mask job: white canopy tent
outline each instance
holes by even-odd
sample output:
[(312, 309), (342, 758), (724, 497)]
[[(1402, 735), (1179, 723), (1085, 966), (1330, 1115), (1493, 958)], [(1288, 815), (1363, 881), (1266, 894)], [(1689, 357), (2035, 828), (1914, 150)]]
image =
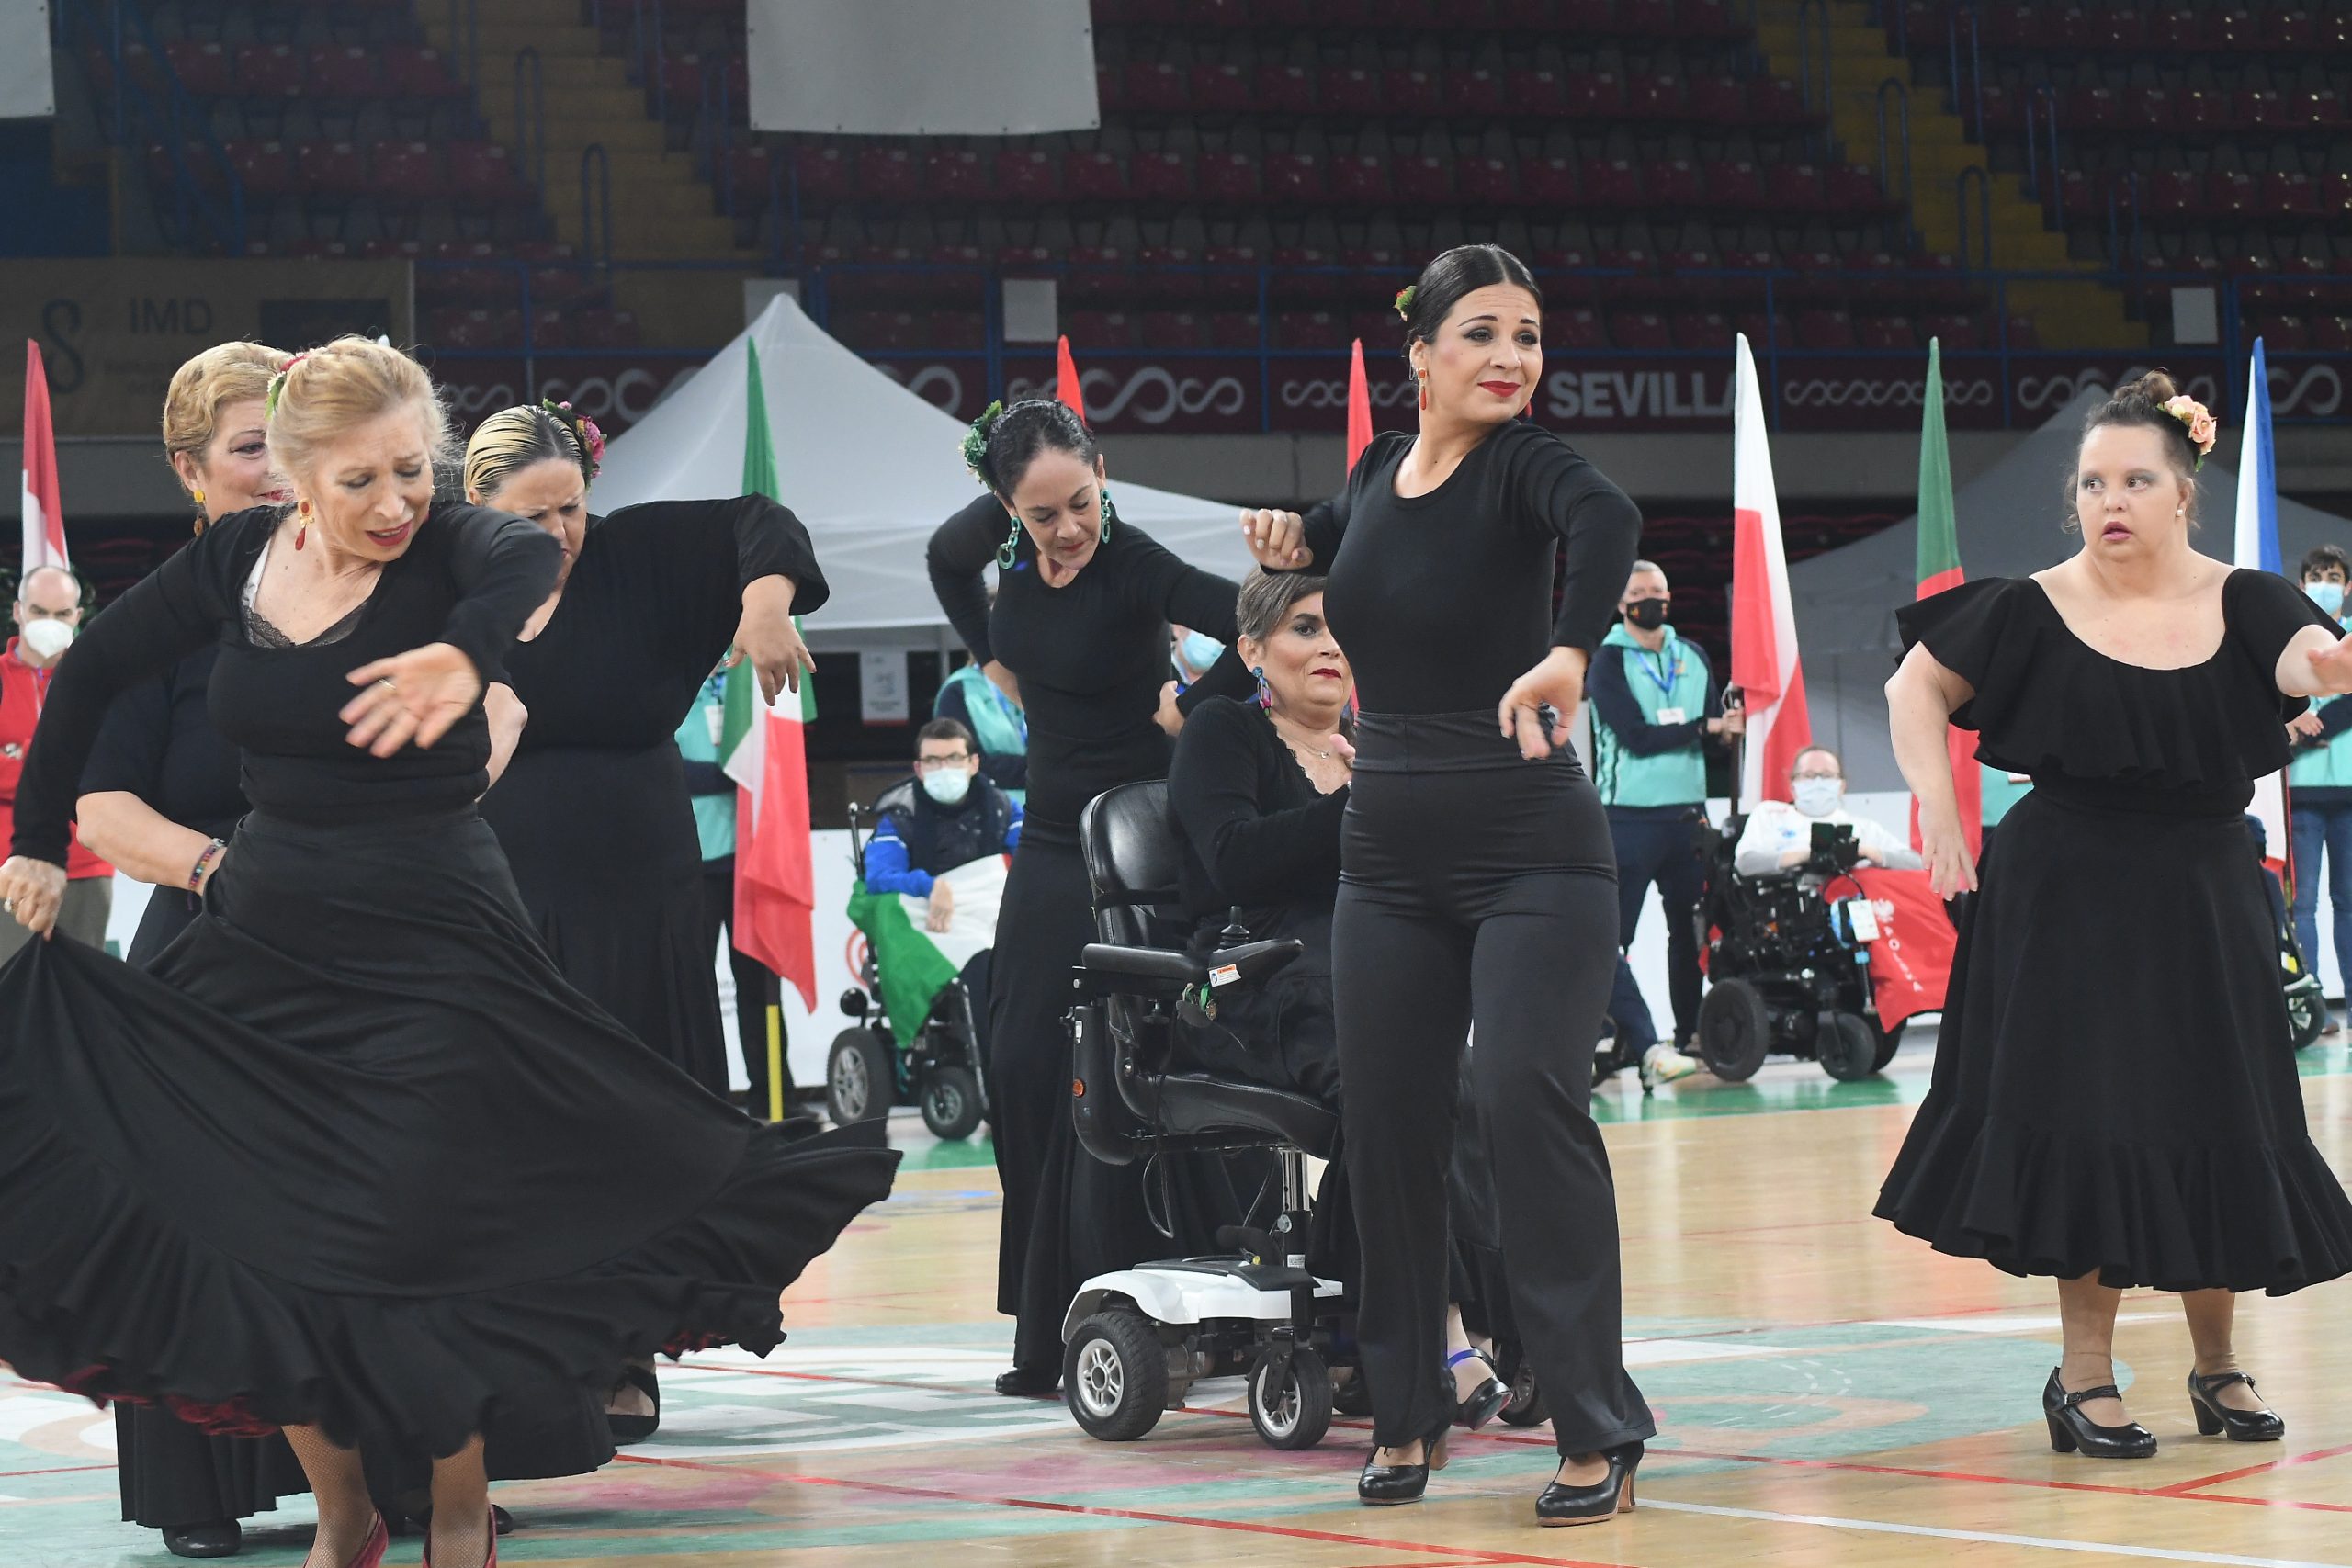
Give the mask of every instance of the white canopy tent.
[[(752, 324), (609, 447), (593, 498), (602, 513), (641, 501), (731, 497), (741, 491), (747, 390), (747, 344), (756, 344), (784, 500), (808, 527), (832, 597), (810, 625), (810, 638), (840, 645), (844, 634), (944, 626), (925, 567), (926, 542), (938, 525), (978, 493), (960, 455), (965, 426), (827, 335), (786, 296), (778, 296)], [(1196, 566), (1238, 579), (1250, 566), (1232, 506), (1119, 481), (1115, 449), (1107, 455), (1117, 514)]]

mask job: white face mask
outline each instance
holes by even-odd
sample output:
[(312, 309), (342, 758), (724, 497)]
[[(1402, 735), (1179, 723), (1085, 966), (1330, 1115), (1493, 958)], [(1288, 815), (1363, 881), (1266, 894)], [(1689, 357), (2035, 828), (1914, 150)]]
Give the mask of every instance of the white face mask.
[(971, 785), (972, 774), (962, 767), (941, 767), (923, 773), (922, 783), (926, 794), (937, 803), (951, 806), (960, 803), (967, 795)]
[(1841, 803), (1842, 784), (1840, 780), (1833, 778), (1804, 778), (1792, 783), (1792, 804), (1801, 814), (1816, 818), (1825, 818), (1837, 811)]
[(40, 618), (27, 623), (19, 629), (20, 641), (39, 658), (45, 660), (56, 658), (69, 647), (74, 637), (74, 628), (62, 621), (50, 618)]

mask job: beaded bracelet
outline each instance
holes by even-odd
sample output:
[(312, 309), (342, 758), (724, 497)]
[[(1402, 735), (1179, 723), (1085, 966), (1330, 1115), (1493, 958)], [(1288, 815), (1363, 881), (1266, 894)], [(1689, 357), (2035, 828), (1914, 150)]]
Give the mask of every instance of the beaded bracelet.
[(217, 838), (210, 840), (196, 860), (189, 874), (187, 886), (191, 894), (200, 891), (205, 880), (207, 869), (227, 848), (225, 841)]

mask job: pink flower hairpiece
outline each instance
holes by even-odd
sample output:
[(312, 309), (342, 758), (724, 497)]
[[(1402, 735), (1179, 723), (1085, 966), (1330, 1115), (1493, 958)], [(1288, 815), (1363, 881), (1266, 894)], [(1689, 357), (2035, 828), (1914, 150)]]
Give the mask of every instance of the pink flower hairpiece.
[(2180, 394), (2161, 404), (2164, 411), (2178, 419), (2187, 426), (2189, 438), (2198, 450), (2196, 468), (2201, 468), (2202, 460), (2211, 452), (2218, 435), (2218, 423), (2206, 406), (2188, 395)]
[(593, 482), (599, 473), (606, 444), (605, 437), (593, 420), (576, 412), (569, 401), (558, 402), (543, 399), (541, 406), (572, 428), (581, 445), (587, 479)]

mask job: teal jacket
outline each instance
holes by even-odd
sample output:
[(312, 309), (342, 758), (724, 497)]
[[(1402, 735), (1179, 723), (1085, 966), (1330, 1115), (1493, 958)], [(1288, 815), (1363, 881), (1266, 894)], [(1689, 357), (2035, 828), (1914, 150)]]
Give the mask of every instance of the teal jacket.
[(1604, 805), (1627, 808), (1702, 805), (1706, 798), (1705, 720), (1722, 716), (1722, 695), (1703, 650), (1667, 626), (1659, 651), (1644, 649), (1622, 620), (1607, 636), (1592, 659), (1587, 684), (1593, 709), (1594, 779)]
[(2293, 793), (2303, 793), (2312, 805), (2322, 803), (2308, 793), (2315, 791), (2352, 791), (2352, 697), (2340, 696), (2325, 699), (2314, 705), (2323, 725), (2321, 739), (2309, 745), (2299, 740), (2288, 773), (2291, 805)]

